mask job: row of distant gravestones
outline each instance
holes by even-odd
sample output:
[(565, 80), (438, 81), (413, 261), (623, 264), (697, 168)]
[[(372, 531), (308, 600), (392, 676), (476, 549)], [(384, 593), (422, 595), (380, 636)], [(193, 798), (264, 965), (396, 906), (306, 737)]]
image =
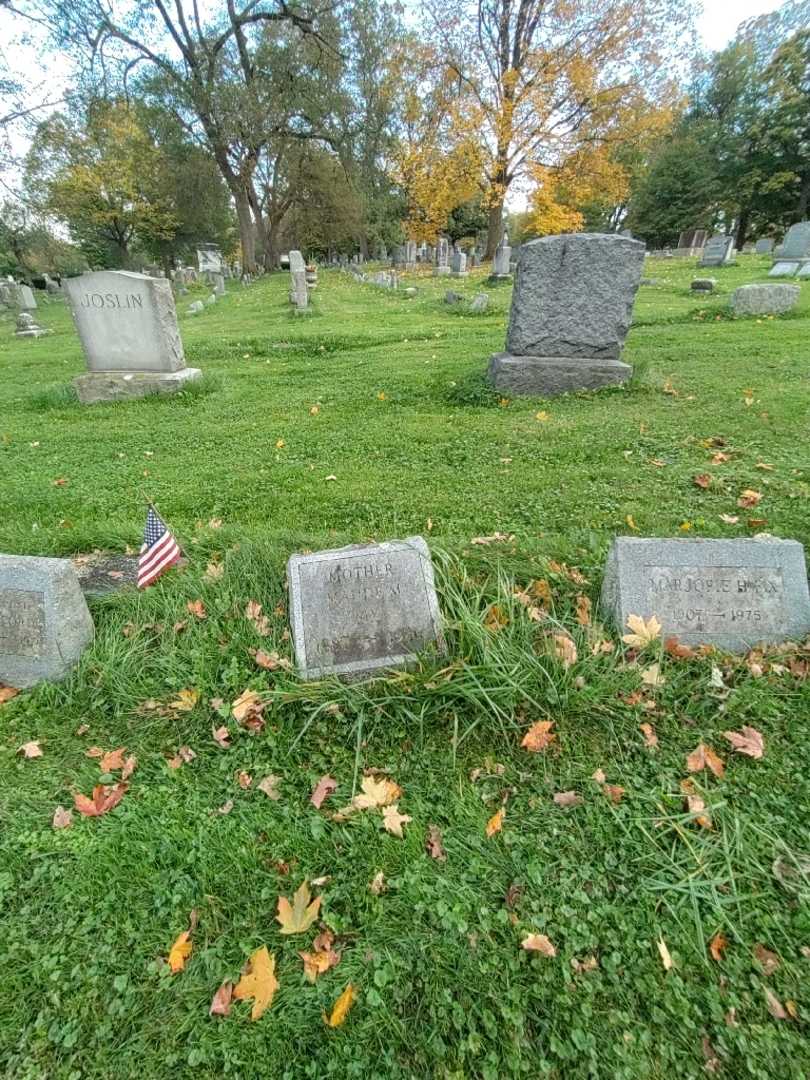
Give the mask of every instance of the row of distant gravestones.
[[(770, 538), (733, 540), (666, 540), (620, 537), (615, 539), (608, 557), (602, 591), (602, 612), (622, 633), (628, 628), (654, 639), (653, 616), (659, 623), (662, 638), (675, 636), (683, 646), (712, 645), (726, 651), (744, 651), (760, 643), (801, 642), (810, 631), (810, 601), (803, 548), (795, 541)], [(298, 673), (306, 680), (335, 676), (354, 679), (372, 677), (415, 663), (419, 653), (447, 651), (430, 550), (422, 536), (407, 539), (292, 556), (288, 563), (291, 621)], [(65, 678), (93, 640), (94, 626), (74, 566), (67, 560), (0, 555), (0, 683), (19, 689)], [(560, 624), (550, 621), (547, 630), (562, 632)]]

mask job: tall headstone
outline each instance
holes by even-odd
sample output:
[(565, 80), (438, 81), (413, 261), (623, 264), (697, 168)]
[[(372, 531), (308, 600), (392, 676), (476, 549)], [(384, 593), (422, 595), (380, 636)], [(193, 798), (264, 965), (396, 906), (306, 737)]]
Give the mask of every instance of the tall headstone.
[(511, 248), (505, 239), (497, 247), (494, 257), (491, 278), (499, 280), (507, 280), (511, 275)]
[(37, 302), (32, 289), (28, 285), (24, 284), (12, 283), (9, 288), (11, 303), (20, 310), (28, 311), (37, 309)]
[(436, 249), (436, 265), (433, 272), (435, 276), (442, 276), (449, 275), (451, 271), (449, 263), (449, 243), (446, 237), (439, 237)]
[(410, 240), (406, 242), (405, 249), (405, 264), (407, 269), (411, 270), (415, 269), (416, 265), (417, 246), (415, 241)]
[(306, 279), (306, 264), (300, 251), (292, 250), (289, 254), (289, 262), (291, 279), (290, 300), (299, 312), (306, 310), (308, 306), (308, 291)]
[(733, 237), (721, 235), (714, 235), (703, 248), (703, 254), (699, 265), (703, 267), (727, 265), (731, 261), (733, 253)]
[(199, 273), (209, 273), (222, 274), (222, 269), (223, 261), (221, 253), (215, 245), (203, 245), (197, 250), (198, 266)]
[(460, 251), (456, 251), (453, 256), (452, 261), (452, 275), (455, 277), (464, 277), (468, 276), (467, 265), (467, 259), (466, 254)]
[(786, 235), (775, 263), (769, 275), (773, 277), (786, 276), (793, 276), (805, 266), (810, 260), (810, 221), (804, 221), (792, 225)]
[(761, 642), (801, 641), (810, 631), (810, 599), (803, 547), (799, 542), (768, 537), (727, 540), (701, 539), (648, 539), (637, 537), (619, 537), (614, 540), (606, 565), (602, 594), (602, 609), (611, 615), (621, 631), (626, 632), (628, 619), (632, 614), (647, 620), (654, 615), (662, 626), (662, 639), (675, 635), (681, 643), (692, 646), (710, 644), (731, 651), (744, 651)]
[(416, 536), (400, 541), (355, 546), (305, 555), (293, 555), (288, 562), (291, 616), (297, 665), (303, 678), (314, 679), (335, 675), (358, 678), (405, 666), (414, 661), (417, 653), (431, 646), (443, 649), (441, 621), (429, 549), (424, 539)]
[(68, 560), (33, 557), (0, 555), (0, 682), (19, 689), (30, 687), (41, 681), (58, 681), (66, 676), (93, 639), (93, 623), (74, 568)]
[(682, 232), (679, 237), (678, 244), (678, 253), (685, 256), (695, 256), (701, 253), (706, 244), (707, 234), (705, 230), (693, 228)]
[(224, 275), (220, 273), (214, 273), (212, 276), (212, 284), (214, 289), (214, 293), (218, 296), (224, 296), (226, 292), (225, 286)]
[(109, 402), (143, 397), (155, 393), (168, 394), (176, 392), (201, 375), (200, 369), (186, 367), (171, 285), (168, 279), (121, 271), (99, 271), (66, 280), (64, 286), (85, 354), (88, 371), (73, 381), (81, 403)]
[(505, 352), (492, 357), (489, 368), (490, 381), (500, 392), (510, 395), (533, 395), (550, 396), (574, 390), (593, 389), (625, 382), (633, 370), (619, 358), (631, 321), (633, 302), (640, 282), (645, 252), (644, 243), (614, 234), (571, 234), (537, 239), (521, 246), (511, 307)]

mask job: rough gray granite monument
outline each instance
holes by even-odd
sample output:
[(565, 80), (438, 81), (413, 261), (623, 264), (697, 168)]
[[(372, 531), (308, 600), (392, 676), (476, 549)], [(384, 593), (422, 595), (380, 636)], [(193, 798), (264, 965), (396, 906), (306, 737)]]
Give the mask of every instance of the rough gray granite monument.
[(290, 300), (299, 312), (307, 310), (309, 296), (306, 279), (306, 264), (300, 251), (292, 250), (289, 254), (289, 263), (291, 279)]
[(0, 682), (19, 689), (30, 687), (41, 681), (56, 681), (65, 677), (93, 639), (94, 627), (75, 570), (69, 561), (61, 559), (0, 555)]
[(466, 254), (460, 251), (456, 251), (453, 255), (452, 262), (452, 277), (464, 277), (468, 276), (467, 265), (467, 259)]
[(444, 649), (440, 615), (429, 548), (423, 538), (416, 536), (399, 541), (353, 546), (305, 555), (293, 555), (288, 562), (291, 616), (297, 665), (303, 678), (316, 679), (332, 675), (356, 678), (406, 666), (416, 658), (416, 654), (430, 646)]
[(618, 359), (630, 325), (634, 298), (641, 278), (645, 252), (644, 243), (614, 234), (568, 234), (537, 239), (521, 246), (512, 300), (505, 352), (492, 356), (488, 373), (493, 386), (506, 395), (551, 396), (573, 390), (592, 389), (624, 382), (631, 376), (632, 368)]
[(627, 618), (634, 614), (646, 620), (655, 615), (662, 627), (662, 637), (675, 636), (685, 645), (711, 644), (728, 651), (744, 651), (761, 642), (801, 641), (810, 631), (810, 598), (803, 546), (796, 541), (768, 537), (727, 540), (699, 539), (651, 539), (617, 536), (608, 555), (601, 600), (603, 611), (611, 616), (622, 633), (628, 632)]
[(201, 375), (200, 369), (186, 367), (177, 321), (174, 298), (169, 280), (123, 271), (100, 271), (65, 280), (64, 287), (85, 354), (88, 372), (73, 380), (81, 403), (110, 402), (176, 392)]
[(713, 267), (726, 265), (731, 262), (734, 251), (734, 238), (729, 236), (715, 235), (705, 244), (699, 266), (704, 267)]
[(442, 276), (449, 275), (451, 271), (449, 263), (449, 243), (446, 237), (439, 237), (436, 249), (436, 265), (433, 271), (434, 276)]
[(742, 315), (783, 314), (797, 305), (801, 292), (799, 285), (783, 284), (750, 284), (736, 288), (731, 298), (731, 304), (735, 314)]

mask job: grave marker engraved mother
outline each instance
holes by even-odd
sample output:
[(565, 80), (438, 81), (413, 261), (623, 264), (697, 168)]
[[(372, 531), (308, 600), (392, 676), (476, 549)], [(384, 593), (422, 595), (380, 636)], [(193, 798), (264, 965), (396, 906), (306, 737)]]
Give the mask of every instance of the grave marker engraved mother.
[(731, 651), (744, 651), (758, 643), (802, 639), (810, 630), (810, 601), (803, 549), (799, 542), (771, 538), (728, 540), (662, 540), (622, 537), (615, 540), (608, 558), (601, 601), (624, 633), (629, 615), (638, 615), (646, 619), (654, 615), (662, 625), (664, 638), (673, 635), (686, 645), (712, 644)]
[(200, 375), (199, 369), (186, 368), (171, 286), (167, 279), (122, 271), (101, 271), (66, 280), (65, 288), (86, 357), (88, 372), (74, 381), (80, 400), (86, 403), (138, 397), (157, 392), (173, 392)]
[(358, 677), (405, 666), (415, 659), (417, 653), (432, 644), (443, 648), (440, 616), (429, 549), (422, 537), (411, 537), (407, 540), (356, 546), (291, 557), (288, 563), (294, 645), (300, 674), (308, 680), (334, 675)]

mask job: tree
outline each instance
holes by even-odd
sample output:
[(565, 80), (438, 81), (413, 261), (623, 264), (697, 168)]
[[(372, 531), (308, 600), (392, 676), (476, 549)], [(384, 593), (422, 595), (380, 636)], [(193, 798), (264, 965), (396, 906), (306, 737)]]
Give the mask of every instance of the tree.
[(485, 155), (485, 189), (490, 215), (486, 256), (491, 257), (501, 237), (503, 205), (512, 184), (532, 167), (553, 168), (581, 149), (623, 139), (627, 126), (635, 133), (645, 105), (663, 102), (672, 94), (671, 83), (662, 75), (688, 42), (693, 6), (673, 0), (640, 0), (617, 3), (613, 0), (481, 0), (471, 7), (463, 0), (424, 0), (428, 29), (459, 83), (458, 118), (465, 131), (479, 139)]
[(778, 178), (783, 181), (776, 190), (786, 190), (794, 199), (792, 218), (796, 221), (805, 220), (810, 210), (810, 29), (798, 33), (778, 48), (765, 74), (767, 97), (770, 103), (767, 127), (767, 140), (779, 165)]

